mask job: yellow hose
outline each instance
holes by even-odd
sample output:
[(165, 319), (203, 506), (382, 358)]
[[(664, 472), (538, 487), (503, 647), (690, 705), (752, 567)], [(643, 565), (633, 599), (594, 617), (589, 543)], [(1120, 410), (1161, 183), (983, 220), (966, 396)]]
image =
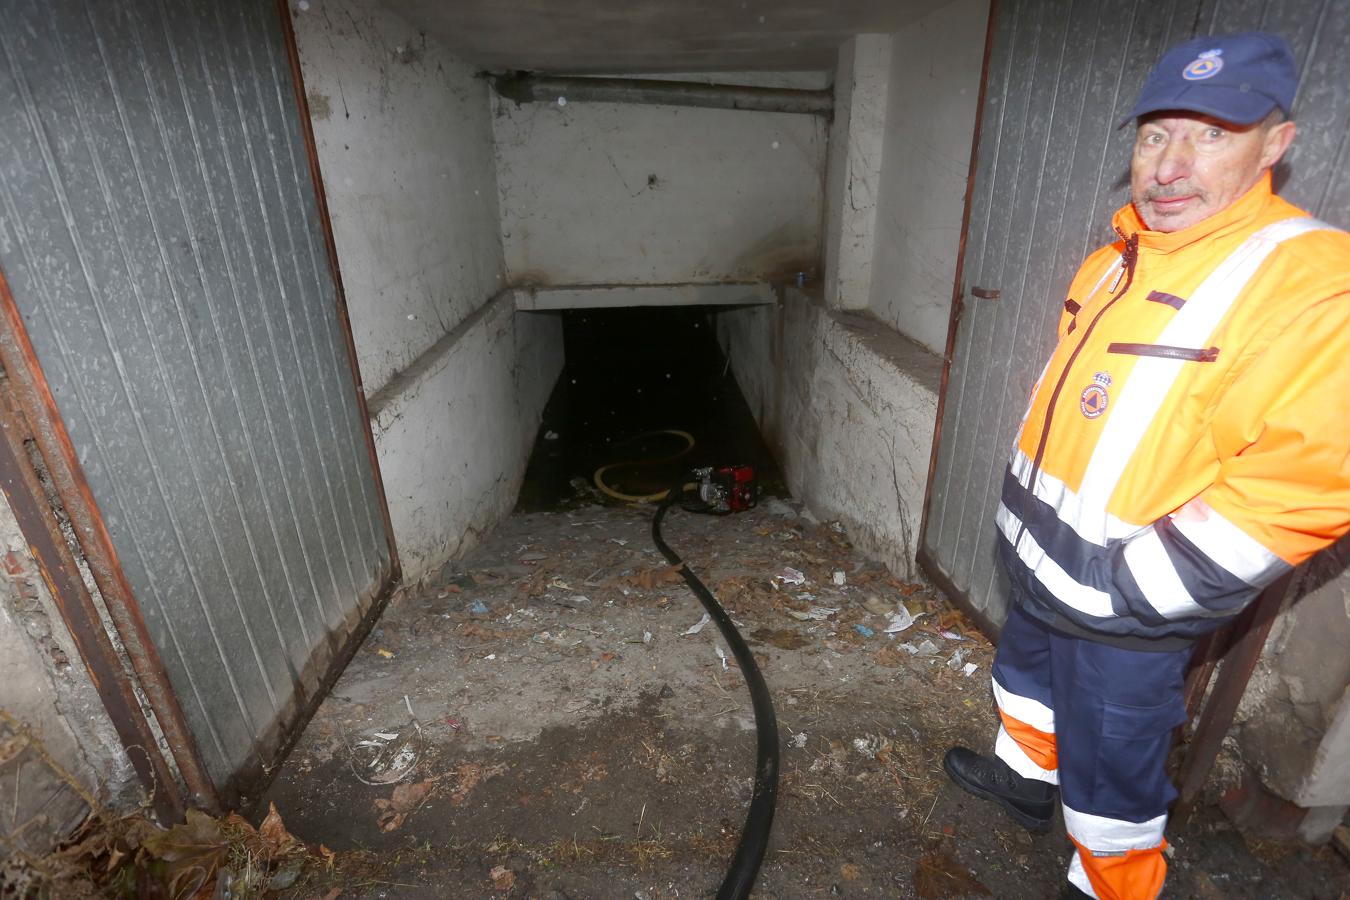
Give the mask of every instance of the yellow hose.
[(695, 444), (695, 438), (688, 432), (675, 429), (660, 429), (639, 434), (623, 443), (631, 443), (646, 437), (668, 434), (682, 438), (687, 442), (685, 447), (674, 453), (659, 458), (630, 460), (607, 464), (597, 469), (593, 476), (593, 482), (600, 491), (613, 498), (627, 502), (658, 502), (666, 498), (669, 490), (643, 495), (627, 494), (609, 486), (603, 480), (604, 473), (614, 468), (639, 464), (657, 465), (674, 460), (688, 453)]

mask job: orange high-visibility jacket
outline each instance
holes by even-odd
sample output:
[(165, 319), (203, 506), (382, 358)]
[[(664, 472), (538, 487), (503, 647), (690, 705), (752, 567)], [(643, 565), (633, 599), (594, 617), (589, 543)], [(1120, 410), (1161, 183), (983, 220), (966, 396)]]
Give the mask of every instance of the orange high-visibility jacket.
[(1090, 255), (1072, 282), (1059, 329), (1059, 342), (1035, 387), (1006, 474), (997, 518), (1002, 558), (1030, 613), (1063, 630), (1127, 646), (1171, 649), (1223, 624), (1282, 573), (1350, 530), (1350, 235), (1314, 219), (1272, 193), (1268, 175), (1229, 208), (1189, 228), (1171, 234), (1148, 231), (1131, 204), (1112, 219), (1121, 240)]

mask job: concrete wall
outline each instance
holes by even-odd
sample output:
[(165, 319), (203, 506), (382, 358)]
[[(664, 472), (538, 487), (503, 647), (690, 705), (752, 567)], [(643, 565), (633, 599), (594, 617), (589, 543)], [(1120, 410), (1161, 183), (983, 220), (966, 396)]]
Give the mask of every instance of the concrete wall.
[[(822, 186), (826, 141), (826, 122), (814, 116), (630, 104), (515, 102), (494, 98), (494, 120), (502, 228), (509, 282), (524, 285), (591, 284), (643, 284), (790, 279), (796, 272), (818, 269)], [(679, 79), (822, 88), (823, 74), (732, 76), (661, 76)]]
[(876, 239), (867, 306), (876, 317), (939, 355), (945, 350), (983, 54), (989, 0), (955, 0), (892, 36), (884, 145), (876, 212)]
[[(57, 612), (7, 501), (0, 495), (0, 556), (4, 571), (0, 578), (0, 710), (20, 721), (40, 739), (42, 749), (74, 779), (102, 802), (127, 809), (142, 799), (139, 784), (72, 640)], [(82, 820), (88, 806), (32, 745), (25, 745), (10, 725), (0, 720), (0, 831), (29, 853), (40, 855)], [(0, 841), (0, 861), (8, 855), (5, 843)], [(0, 870), (0, 885), (7, 878)]]
[(787, 288), (782, 304), (716, 312), (718, 338), (732, 360), (733, 372), (787, 478), (790, 489), (817, 517), (842, 521), (855, 545), (905, 578), (917, 577), (914, 560), (935, 416), (940, 367), (937, 357), (868, 316), (827, 310), (819, 293)]
[(488, 87), (475, 71), (372, 0), (313, 0), (292, 12), (358, 356), (370, 406), (374, 436), (405, 579), (417, 580), (465, 548), (512, 508), (544, 402), (562, 366), (561, 328), (555, 317), (515, 312), (511, 295), (503, 291), (504, 273)]
[(501, 288), (502, 262), (487, 86), (471, 69), (372, 0), (309, 0), (303, 12), (293, 1), (292, 14), (361, 371), (367, 391), (372, 393)]
[(516, 312), (510, 291), (498, 296), (404, 372), (371, 405), (372, 423), (405, 578), (413, 581), (434, 571), (445, 561), (472, 548), (482, 534), (508, 514), (514, 506), (543, 408), (563, 365), (562, 323), (557, 313)]

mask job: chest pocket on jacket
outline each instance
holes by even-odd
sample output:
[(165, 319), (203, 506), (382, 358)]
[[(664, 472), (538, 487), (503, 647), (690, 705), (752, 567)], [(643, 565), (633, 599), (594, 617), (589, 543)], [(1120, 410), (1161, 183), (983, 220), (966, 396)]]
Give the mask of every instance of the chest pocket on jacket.
[(1107, 351), (1111, 353), (1197, 362), (1213, 362), (1217, 360), (1220, 351), (1218, 347), (1200, 348), (1192, 348), (1157, 344), (1117, 342), (1109, 344)]
[(1066, 334), (1071, 333), (1076, 329), (1076, 316), (1081, 309), (1081, 305), (1071, 298), (1067, 298), (1064, 304), (1064, 309), (1072, 318), (1066, 331)]

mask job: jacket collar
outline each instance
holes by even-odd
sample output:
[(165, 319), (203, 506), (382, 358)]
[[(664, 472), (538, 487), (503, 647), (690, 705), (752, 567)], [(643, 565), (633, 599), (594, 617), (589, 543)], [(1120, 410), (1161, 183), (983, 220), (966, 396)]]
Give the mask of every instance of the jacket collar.
[(1204, 240), (1216, 238), (1235, 233), (1253, 225), (1274, 197), (1271, 186), (1271, 175), (1268, 170), (1246, 193), (1223, 210), (1185, 229), (1169, 233), (1148, 230), (1132, 203), (1117, 211), (1111, 220), (1116, 232), (1124, 238), (1138, 234), (1140, 251), (1168, 254)]

